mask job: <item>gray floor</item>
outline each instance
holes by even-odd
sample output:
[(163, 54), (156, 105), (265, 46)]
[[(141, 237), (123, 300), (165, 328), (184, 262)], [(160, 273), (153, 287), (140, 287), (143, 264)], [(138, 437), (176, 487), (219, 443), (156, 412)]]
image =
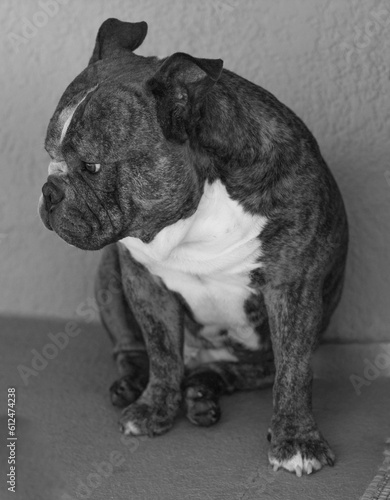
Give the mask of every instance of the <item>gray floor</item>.
[[(9, 386), (17, 386), (17, 453), (18, 459), (17, 478), (18, 494), (7, 494), (3, 473), (0, 487), (0, 499), (41, 500), (71, 499), (118, 500), (246, 500), (259, 499), (292, 500), (299, 499), (358, 500), (381, 464), (385, 438), (390, 437), (390, 380), (378, 378), (363, 387), (361, 395), (357, 395), (349, 379), (352, 370), (361, 375), (365, 366), (362, 361), (356, 362), (356, 352), (365, 360), (360, 347), (321, 346), (315, 365), (320, 378), (316, 379), (314, 390), (314, 408), (318, 423), (339, 459), (334, 468), (326, 468), (318, 473), (299, 479), (284, 471), (273, 472), (267, 464), (267, 443), (265, 437), (271, 414), (271, 390), (237, 394), (224, 398), (222, 403), (223, 415), (221, 422), (212, 429), (195, 428), (181, 416), (168, 434), (154, 439), (121, 438), (117, 424), (118, 412), (109, 404), (107, 388), (117, 375), (110, 354), (110, 346), (102, 328), (84, 324), (81, 335), (70, 339), (69, 343), (45, 368), (28, 378), (28, 386), (23, 382), (18, 372), (20, 365), (30, 367), (34, 348), (40, 353), (49, 340), (47, 334), (64, 330), (65, 322), (26, 320), (3, 318), (1, 322), (1, 389), (0, 412), (2, 436), (6, 433), (6, 391)], [(0, 468), (2, 472), (6, 469), (6, 446), (3, 438), (0, 454)], [(374, 356), (371, 349), (366, 356)]]

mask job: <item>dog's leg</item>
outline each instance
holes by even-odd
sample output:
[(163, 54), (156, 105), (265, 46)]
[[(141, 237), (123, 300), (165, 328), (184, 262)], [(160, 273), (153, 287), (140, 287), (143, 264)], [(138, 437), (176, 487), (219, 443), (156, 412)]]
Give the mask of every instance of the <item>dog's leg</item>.
[(209, 426), (218, 422), (220, 418), (221, 414), (219, 403), (220, 396), (224, 394), (229, 394), (237, 390), (249, 390), (263, 388), (271, 386), (274, 380), (274, 367), (272, 359), (266, 363), (254, 364), (250, 363), (220, 362), (208, 363), (189, 371), (184, 382), (184, 399), (187, 418), (195, 425), (204, 426)]
[(322, 322), (322, 297), (319, 282), (304, 281), (288, 285), (268, 286), (265, 291), (265, 295), (276, 367), (276, 375), (273, 392), (273, 414), (270, 432), (268, 437), (270, 441), (269, 460), (275, 469), (281, 467), (300, 475), (304, 472), (309, 474), (326, 464), (333, 465), (334, 455), (328, 444), (320, 433), (314, 420), (311, 407), (312, 383), (312, 375), (310, 363), (312, 353), (317, 344)]
[(119, 249), (120, 263), (122, 271), (122, 284), (127, 301), (142, 332), (149, 360), (149, 379), (145, 390), (137, 400), (124, 409), (120, 420), (121, 428), (125, 434), (141, 435), (139, 434), (157, 435), (166, 432), (172, 425), (180, 405), (181, 399), (181, 386), (184, 370), (184, 365), (182, 357), (184, 327), (183, 322), (184, 311), (176, 295), (168, 289), (158, 277), (154, 276), (142, 265), (133, 259), (129, 251), (120, 245)]
[(121, 378), (114, 382), (110, 388), (111, 401), (115, 406), (124, 407), (136, 400), (145, 389), (148, 379), (148, 360), (142, 334), (135, 318), (126, 301), (121, 280), (121, 272), (117, 245), (110, 245), (104, 249), (97, 275), (95, 286), (95, 293), (100, 313), (101, 320), (114, 344), (113, 352)]

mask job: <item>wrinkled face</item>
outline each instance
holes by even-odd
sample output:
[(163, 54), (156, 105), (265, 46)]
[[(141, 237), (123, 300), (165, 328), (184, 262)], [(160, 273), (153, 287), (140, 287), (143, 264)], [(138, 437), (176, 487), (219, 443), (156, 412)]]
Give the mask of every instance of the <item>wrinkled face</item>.
[(149, 242), (159, 230), (194, 211), (201, 195), (201, 187), (197, 176), (188, 159), (187, 146), (166, 140), (157, 118), (155, 98), (145, 83), (155, 70), (156, 62), (138, 61), (134, 57), (114, 60), (109, 62), (100, 61), (89, 67), (75, 79), (65, 92), (49, 124), (45, 146), (50, 157), (49, 176), (43, 187), (39, 205), (39, 213), (46, 227), (54, 231), (67, 242), (82, 249), (94, 250), (127, 236), (133, 236)]

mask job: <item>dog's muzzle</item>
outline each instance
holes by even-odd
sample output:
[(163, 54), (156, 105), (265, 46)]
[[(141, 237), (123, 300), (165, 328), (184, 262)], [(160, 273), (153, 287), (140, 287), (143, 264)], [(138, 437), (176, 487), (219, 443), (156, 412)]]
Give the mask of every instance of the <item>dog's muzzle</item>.
[(53, 175), (49, 175), (47, 182), (43, 185), (42, 189), (43, 199), (44, 199), (45, 207), (48, 212), (61, 202), (65, 196), (64, 192), (59, 184), (61, 182)]

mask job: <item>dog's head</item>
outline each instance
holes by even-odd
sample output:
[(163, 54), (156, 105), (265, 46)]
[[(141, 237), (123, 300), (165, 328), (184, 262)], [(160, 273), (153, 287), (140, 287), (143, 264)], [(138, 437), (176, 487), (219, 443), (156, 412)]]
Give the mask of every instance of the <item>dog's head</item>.
[(39, 206), (39, 213), (46, 227), (53, 230), (67, 242), (80, 248), (94, 250), (127, 236), (133, 236), (149, 242), (159, 230), (194, 211), (202, 193), (202, 176), (190, 160), (189, 137), (199, 122), (199, 108), (204, 97), (213, 87), (222, 72), (222, 60), (197, 59), (181, 52), (163, 60), (135, 55), (133, 51), (142, 44), (147, 32), (147, 23), (128, 23), (109, 18), (99, 29), (95, 47), (88, 66), (66, 89), (48, 126), (45, 147), (51, 158), (47, 182), (43, 186)]

